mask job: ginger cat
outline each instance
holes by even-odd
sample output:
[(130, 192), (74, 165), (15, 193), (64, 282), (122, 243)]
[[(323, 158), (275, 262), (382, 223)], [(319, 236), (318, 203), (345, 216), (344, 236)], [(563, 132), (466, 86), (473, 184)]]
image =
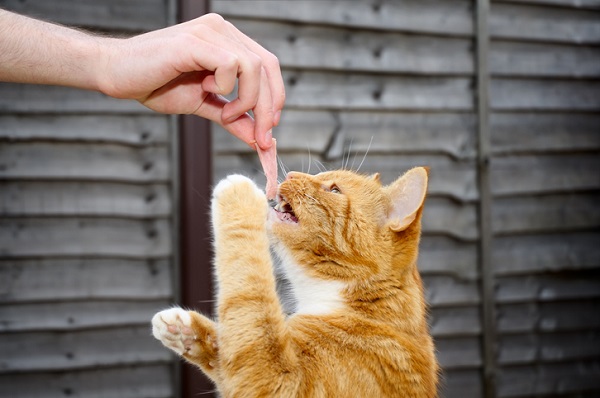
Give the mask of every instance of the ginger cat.
[[(438, 367), (427, 323), (422, 283), (417, 268), (417, 257), (421, 226), (421, 216), (429, 175), (425, 168), (414, 168), (389, 186), (382, 186), (377, 175), (367, 177), (348, 171), (332, 171), (314, 175), (291, 172), (279, 187), (277, 207), (269, 208), (265, 195), (251, 180), (239, 175), (230, 176), (215, 187), (212, 203), (212, 218), (215, 242), (218, 322), (213, 321), (194, 311), (173, 308), (157, 313), (152, 320), (154, 336), (191, 363), (196, 364), (213, 380), (223, 397), (436, 397)], [(271, 260), (270, 247), (280, 270), (285, 274), (295, 303), (294, 313), (286, 314), (276, 289), (275, 268)]]

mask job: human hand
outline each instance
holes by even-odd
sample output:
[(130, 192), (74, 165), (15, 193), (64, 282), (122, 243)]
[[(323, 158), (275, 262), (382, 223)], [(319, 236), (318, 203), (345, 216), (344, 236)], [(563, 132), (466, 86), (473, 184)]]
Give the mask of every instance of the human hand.
[[(175, 114), (194, 114), (217, 122), (232, 134), (245, 142), (255, 149), (254, 141), (264, 150), (272, 146), (271, 129), (278, 124), (285, 99), (283, 80), (277, 58), (217, 14), (208, 14), (191, 21), (126, 39), (99, 39), (101, 60), (97, 63), (98, 85), (100, 90), (111, 97), (135, 99), (156, 112)], [(232, 92), (238, 79), (238, 97), (229, 103), (223, 96)], [(251, 109), (254, 115), (254, 119), (247, 113)]]

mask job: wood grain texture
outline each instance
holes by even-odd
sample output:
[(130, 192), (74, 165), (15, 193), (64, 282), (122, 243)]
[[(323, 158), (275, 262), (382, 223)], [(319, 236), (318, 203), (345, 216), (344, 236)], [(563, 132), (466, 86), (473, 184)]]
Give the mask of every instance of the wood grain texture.
[(170, 217), (172, 210), (172, 202), (171, 193), (168, 186), (159, 184), (139, 185), (97, 182), (66, 182), (62, 181), (46, 182), (34, 181), (4, 182), (0, 181), (0, 215), (4, 217), (42, 216), (98, 216), (137, 218)]
[(116, 143), (133, 146), (166, 145), (169, 141), (168, 117), (153, 115), (135, 116), (127, 115), (62, 115), (38, 115), (34, 117), (26, 115), (8, 115), (0, 116), (0, 140), (11, 142), (31, 142), (35, 141), (70, 142), (103, 143)]
[(0, 383), (3, 387), (3, 392), (12, 397), (34, 397), (41, 396), (49, 398), (62, 398), (66, 396), (89, 397), (151, 398), (169, 398), (176, 395), (172, 382), (172, 368), (171, 363), (164, 363), (136, 366), (117, 366), (106, 368), (63, 372), (0, 374)]
[(54, 143), (42, 142), (26, 143), (20, 142), (11, 144), (5, 143), (0, 143), (0, 179), (21, 180), (67, 180), (149, 182), (167, 182), (170, 177), (169, 149), (163, 146), (138, 148), (112, 144), (96, 145), (88, 145), (81, 143)]
[[(170, 297), (173, 282), (170, 262), (166, 259), (128, 260), (111, 258), (107, 259), (40, 258), (36, 260), (31, 259), (17, 260), (0, 260), (0, 294), (3, 304), (14, 303), (38, 303), (42, 308), (44, 303), (52, 302), (52, 306), (60, 302), (95, 300), (164, 300)], [(118, 307), (113, 306), (113, 311), (120, 311)], [(39, 322), (32, 318), (30, 322)], [(110, 323), (110, 317), (104, 320)]]
[(233, 0), (219, 0), (212, 3), (214, 12), (220, 13), (227, 17), (238, 17), (257, 18), (269, 20), (282, 20), (288, 22), (341, 26), (355, 28), (366, 28), (378, 30), (404, 31), (426, 33), (440, 33), (464, 36), (472, 34), (473, 30), (473, 25), (470, 2), (466, 1), (429, 1), (409, 0), (401, 2), (388, 2), (376, 3), (360, 2), (320, 1), (303, 0), (290, 2), (274, 2), (267, 0), (254, 0), (241, 2)]
[(154, 258), (163, 258), (169, 256), (171, 252), (171, 227), (168, 221), (163, 219), (145, 220), (135, 220), (112, 218), (46, 218), (4, 219), (0, 220), (0, 253), (3, 257), (14, 258), (43, 257), (62, 257), (66, 256), (89, 257)]
[(45, 372), (84, 369), (92, 369), (102, 367), (132, 365), (145, 362), (153, 363), (168, 362), (171, 358), (171, 354), (160, 345), (149, 332), (148, 325), (99, 330), (91, 330), (72, 332), (36, 332), (14, 333), (5, 334), (0, 341), (0, 373), (9, 373), (26, 371)]
[(121, 31), (142, 31), (156, 29), (167, 25), (167, 8), (165, 0), (129, 0), (125, 2), (118, 0), (105, 0), (101, 1), (89, 0), (79, 0), (75, 1), (65, 0), (54, 0), (50, 2), (42, 0), (29, 0), (25, 1), (13, 0), (2, 0), (2, 7), (6, 9), (31, 16), (44, 18), (56, 22), (91, 28), (114, 29)]

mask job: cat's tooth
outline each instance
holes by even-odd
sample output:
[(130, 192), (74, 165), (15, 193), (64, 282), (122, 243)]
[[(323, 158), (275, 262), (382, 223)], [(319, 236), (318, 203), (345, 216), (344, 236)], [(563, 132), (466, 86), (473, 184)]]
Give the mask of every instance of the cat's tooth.
[(277, 206), (274, 206), (274, 209), (279, 212), (282, 212), (282, 202), (280, 202), (275, 205)]

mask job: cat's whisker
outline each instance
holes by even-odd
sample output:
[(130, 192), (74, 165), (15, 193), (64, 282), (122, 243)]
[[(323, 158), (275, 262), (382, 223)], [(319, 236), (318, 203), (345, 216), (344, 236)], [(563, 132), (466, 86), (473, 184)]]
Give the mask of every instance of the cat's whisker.
[(321, 172), (323, 172), (327, 171), (327, 169), (323, 163), (317, 159), (316, 158), (315, 163)]
[(286, 177), (287, 179), (287, 174), (289, 173), (286, 169), (286, 168), (280, 156), (277, 156), (277, 161), (282, 172), (285, 181)]
[(371, 147), (373, 140), (374, 136), (371, 136), (370, 142), (366, 151), (361, 162), (358, 167), (356, 171), (356, 172), (360, 172), (359, 171), (363, 164)]
[(310, 174), (311, 160), (311, 155), (310, 148), (307, 144), (308, 156), (308, 167), (307, 174)]

